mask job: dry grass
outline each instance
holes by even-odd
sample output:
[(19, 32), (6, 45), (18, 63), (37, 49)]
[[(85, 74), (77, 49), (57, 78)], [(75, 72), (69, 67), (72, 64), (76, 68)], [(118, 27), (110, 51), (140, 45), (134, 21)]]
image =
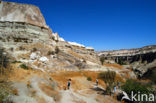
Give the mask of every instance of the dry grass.
[(104, 64), (104, 66), (117, 68), (122, 69), (123, 69), (123, 66), (122, 66), (118, 64)]
[(17, 69), (13, 69), (13, 73), (11, 74), (10, 75), (10, 76), (9, 80), (12, 81), (23, 81), (29, 79), (31, 77), (31, 73), (32, 71), (31, 70)]
[(115, 81), (122, 82), (124, 82), (123, 76), (122, 78), (119, 74), (116, 74)]
[(11, 74), (10, 72), (9, 76), (8, 80), (10, 81), (23, 82), (25, 82), (27, 85), (27, 80), (28, 80), (33, 76), (35, 75), (42, 76), (41, 74), (45, 74), (44, 73), (40, 71), (36, 71), (29, 69), (30, 70), (26, 70), (19, 68), (20, 63), (15, 63), (17, 64), (12, 64), (12, 69), (13, 67)]
[[(98, 77), (98, 72), (85, 71), (77, 72), (71, 71), (67, 71), (69, 72), (60, 72), (52, 74), (51, 75), (52, 78), (57, 81), (59, 89), (66, 89), (66, 86), (68, 79), (72, 79), (72, 85), (71, 85), (74, 90), (78, 90), (90, 88), (91, 87), (90, 83), (95, 83), (96, 81), (97, 75)], [(103, 86), (105, 88), (106, 85), (105, 84), (102, 80), (99, 80), (99, 84)], [(92, 78), (92, 81), (88, 81), (87, 78), (88, 77)]]

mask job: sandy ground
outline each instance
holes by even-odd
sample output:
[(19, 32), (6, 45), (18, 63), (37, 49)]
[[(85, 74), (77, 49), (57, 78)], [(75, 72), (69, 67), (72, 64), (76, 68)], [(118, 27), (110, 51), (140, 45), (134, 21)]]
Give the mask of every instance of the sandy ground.
[[(104, 91), (106, 87), (105, 83), (101, 80), (99, 80), (99, 83), (98, 88), (101, 91), (97, 90), (97, 85), (96, 87), (95, 82), (99, 72), (91, 71), (78, 71), (80, 72), (72, 71), (68, 71), (70, 72), (64, 71), (57, 71), (54, 73), (44, 73), (40, 71), (26, 70), (21, 69), (17, 68), (19, 69), (14, 69), (14, 71), (10, 80), (13, 84), (12, 85), (13, 87), (16, 91), (12, 97), (13, 102), (16, 103), (119, 103), (116, 99), (110, 96), (98, 93)], [(69, 78), (72, 79), (71, 86), (71, 87), (68, 91), (66, 87), (67, 83), (67, 82)], [(89, 76), (91, 79), (91, 81), (86, 80)], [(119, 80), (123, 78), (117, 76), (118, 81)]]

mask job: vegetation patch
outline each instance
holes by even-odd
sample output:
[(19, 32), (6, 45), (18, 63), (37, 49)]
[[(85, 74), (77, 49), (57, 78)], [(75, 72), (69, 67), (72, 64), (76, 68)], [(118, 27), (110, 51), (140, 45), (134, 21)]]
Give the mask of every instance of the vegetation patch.
[(105, 60), (104, 56), (103, 58), (102, 56), (100, 59), (101, 64), (103, 65)]
[(28, 70), (29, 69), (27, 65), (25, 64), (21, 64), (20, 67), (26, 70)]
[(113, 87), (113, 86), (115, 83), (116, 72), (112, 71), (105, 71), (107, 72), (103, 72), (99, 73), (98, 78), (103, 80), (106, 84), (106, 90), (107, 94), (110, 94), (111, 96), (111, 91)]
[(92, 81), (92, 78), (91, 77), (87, 77), (88, 82), (89, 81)]
[(12, 89), (9, 84), (10, 83), (4, 82), (6, 83), (0, 83), (0, 103), (12, 103), (11, 99), (10, 101), (10, 97), (12, 94)]
[(140, 94), (148, 94), (152, 92), (152, 86), (149, 84), (141, 83), (137, 81), (130, 79), (128, 79), (121, 87), (123, 91), (125, 91), (130, 97), (132, 90), (135, 95), (137, 93), (140, 92)]
[(48, 51), (47, 55), (55, 55), (55, 52), (53, 51)]

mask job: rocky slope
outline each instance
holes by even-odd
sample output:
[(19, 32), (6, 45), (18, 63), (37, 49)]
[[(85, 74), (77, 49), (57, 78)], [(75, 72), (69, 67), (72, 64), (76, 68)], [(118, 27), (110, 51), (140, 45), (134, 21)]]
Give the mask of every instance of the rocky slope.
[(105, 62), (114, 63), (116, 63), (124, 65), (128, 65), (132, 66), (133, 69), (139, 77), (141, 77), (152, 68), (156, 68), (156, 62), (155, 64), (156, 56), (156, 45), (150, 45), (152, 46), (141, 47), (143, 48), (131, 49), (127, 49), (112, 51), (106, 51), (98, 52), (98, 54), (99, 56), (104, 58), (105, 60)]
[(56, 33), (53, 33), (52, 31), (47, 25), (43, 16), (38, 7), (31, 5), (25, 4), (21, 4), (9, 2), (5, 2), (1, 1), (0, 4), (0, 40), (1, 48), (5, 50), (13, 59), (25, 63), (35, 69), (39, 69), (43, 71), (48, 70), (48, 71), (58, 69), (64, 69), (68, 68), (69, 69), (78, 70), (82, 68), (86, 68), (95, 67), (99, 66), (100, 64), (98, 57), (95, 53), (93, 48), (89, 47), (85, 47), (85, 46), (74, 42), (70, 42), (66, 41), (62, 38)]
[[(101, 80), (99, 80), (99, 87), (95, 86), (95, 82), (98, 77), (98, 74), (102, 71), (106, 71), (110, 70), (116, 72), (116, 81), (124, 82), (126, 78), (136, 78), (132, 71), (124, 68), (123, 66), (114, 64), (114, 65), (109, 64), (101, 65), (99, 58), (92, 47), (85, 47), (84, 45), (73, 42), (65, 41), (63, 38), (59, 37), (58, 33), (53, 33), (51, 29), (47, 25), (45, 21), (43, 16), (38, 7), (32, 5), (7, 2), (0, 1), (0, 58), (2, 62), (4, 56), (10, 58), (9, 65), (7, 59), (3, 62), (7, 61), (6, 65), (8, 65), (5, 69), (1, 68), (0, 79), (0, 88), (1, 88), (3, 84), (5, 88), (0, 89), (0, 97), (5, 90), (6, 92), (5, 99), (10, 101), (9, 102), (5, 101), (5, 102), (10, 103), (14, 102), (15, 103), (105, 103), (103, 102), (112, 103), (120, 103), (115, 99), (108, 95), (103, 95), (104, 90), (107, 85)], [(71, 89), (66, 91), (66, 85), (69, 78), (73, 79), (72, 80)], [(86, 80), (90, 77), (92, 81)], [(8, 86), (6, 88), (5, 82)], [(0, 101), (1, 103), (1, 96)], [(9, 91), (7, 89), (8, 87)]]

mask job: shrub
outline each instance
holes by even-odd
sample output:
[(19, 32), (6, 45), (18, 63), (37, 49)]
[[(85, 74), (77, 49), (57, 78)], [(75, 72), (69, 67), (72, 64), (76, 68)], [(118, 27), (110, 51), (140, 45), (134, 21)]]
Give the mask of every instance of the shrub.
[(106, 89), (106, 94), (110, 94), (111, 96), (111, 91), (112, 87), (111, 86), (107, 86)]
[(26, 70), (28, 70), (28, 66), (25, 64), (21, 64), (20, 67)]
[(38, 49), (34, 47), (32, 50), (32, 52), (36, 52), (37, 50)]
[(101, 64), (103, 65), (105, 60), (104, 56), (103, 58), (102, 56), (100, 59)]
[(122, 90), (126, 92), (129, 96), (130, 98), (131, 96), (130, 97), (132, 90), (135, 95), (137, 93), (140, 92), (140, 94), (147, 94), (151, 92), (151, 90), (150, 92), (151, 86), (146, 84), (143, 84), (134, 80), (128, 79), (129, 80), (125, 80), (127, 81), (121, 86)]
[(115, 82), (116, 72), (112, 71), (105, 71), (107, 72), (103, 72), (99, 73), (98, 78), (102, 79), (105, 83), (113, 84), (111, 83)]
[(6, 83), (0, 83), (0, 103), (14, 103), (10, 100), (10, 96), (12, 95), (12, 89), (9, 83), (5, 82)]
[(17, 60), (11, 62), (14, 64), (17, 63), (21, 63), (21, 61), (15, 61)]
[(57, 54), (61, 51), (60, 50), (56, 45), (55, 49), (55, 53)]
[[(3, 75), (4, 75), (7, 70), (10, 70), (6, 67), (9, 67), (9, 59), (7, 55), (2, 48), (1, 50), (0, 48), (0, 74)], [(0, 79), (1, 79), (1, 78), (0, 77)]]
[(0, 66), (6, 68), (9, 63), (9, 58), (8, 58), (6, 53), (5, 53), (3, 49), (0, 49)]
[(111, 89), (113, 88), (113, 83), (115, 82), (116, 72), (112, 71), (105, 71), (107, 72), (103, 72), (99, 73), (98, 78), (102, 79), (106, 84), (107, 85), (106, 89), (107, 87), (106, 91), (107, 93), (111, 93)]
[(92, 81), (92, 78), (91, 77), (87, 77), (88, 82), (89, 81)]
[(54, 55), (56, 53), (53, 51), (48, 51), (47, 55)]

